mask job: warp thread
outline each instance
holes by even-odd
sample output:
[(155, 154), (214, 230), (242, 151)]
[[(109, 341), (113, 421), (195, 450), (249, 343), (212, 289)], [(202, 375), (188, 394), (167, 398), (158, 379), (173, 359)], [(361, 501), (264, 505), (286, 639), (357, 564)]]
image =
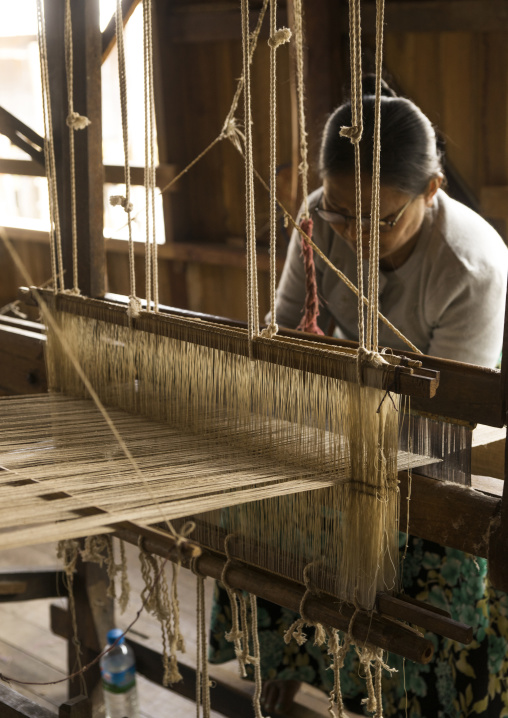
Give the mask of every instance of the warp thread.
[[(304, 315), (297, 328), (299, 330), (320, 335), (325, 334), (318, 325), (317, 320), (319, 313), (319, 305), (314, 258), (312, 248), (303, 235), (301, 235), (301, 246), (306, 279), (306, 288), (304, 311)], [(301, 219), (300, 227), (309, 238), (312, 238), (313, 224), (312, 219), (308, 218)]]

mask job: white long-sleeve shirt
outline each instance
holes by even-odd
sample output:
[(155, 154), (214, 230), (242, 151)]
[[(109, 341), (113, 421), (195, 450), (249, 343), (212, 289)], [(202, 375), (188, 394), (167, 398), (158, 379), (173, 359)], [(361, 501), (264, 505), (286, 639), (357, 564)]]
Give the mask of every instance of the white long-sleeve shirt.
[[(496, 231), (479, 215), (439, 190), (432, 207), (427, 209), (417, 243), (411, 255), (401, 267), (390, 271), (380, 271), (380, 311), (425, 354), (491, 367), (496, 365), (501, 352), (508, 266), (508, 249)], [(333, 319), (341, 337), (358, 340), (357, 298), (353, 293), (315, 253), (315, 261), (318, 292), (321, 303), (319, 324), (325, 332)], [(295, 230), (291, 239), (285, 264), (277, 291), (276, 320), (279, 325), (295, 329), (301, 319), (305, 296), (305, 278), (299, 238)], [(340, 236), (312, 210), (318, 203), (323, 193), (321, 188), (310, 195), (309, 204), (314, 222), (313, 240), (333, 263), (356, 284), (356, 254)], [(408, 347), (388, 328), (380, 322), (379, 345), (402, 350)], [(365, 261), (364, 274), (366, 280), (368, 266)]]

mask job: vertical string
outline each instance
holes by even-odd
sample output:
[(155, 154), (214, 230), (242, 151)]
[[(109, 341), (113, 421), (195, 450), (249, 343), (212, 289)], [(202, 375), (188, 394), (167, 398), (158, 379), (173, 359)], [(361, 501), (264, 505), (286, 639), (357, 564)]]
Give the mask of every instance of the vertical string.
[(255, 221), (254, 192), (254, 182), (252, 140), (251, 84), (250, 79), (250, 52), (249, 29), (249, 5), (248, 0), (241, 0), (244, 92), (245, 155), (246, 187), (246, 224), (247, 246), (247, 297), (248, 319), (249, 352), (252, 359), (252, 339), (259, 334), (259, 315), (257, 291), (257, 275)]
[(309, 219), (308, 196), (308, 172), (309, 168), (308, 161), (308, 149), (306, 125), (304, 83), (303, 28), (303, 17), (302, 0), (294, 0), (295, 46), (297, 77), (298, 122), (299, 130), (300, 152), (300, 161), (299, 172), (301, 181), (303, 200), (303, 210), (302, 219)]
[(379, 236), (380, 202), (379, 198), (380, 186), (380, 154), (381, 92), (383, 45), (384, 0), (376, 0), (376, 51), (375, 56), (376, 74), (374, 138), (372, 185), (371, 223), (369, 242), (369, 301), (367, 319), (367, 350), (378, 351), (378, 320), (379, 298)]
[(365, 348), (365, 336), (363, 298), (363, 280), (362, 222), (361, 200), (361, 166), (360, 143), (363, 132), (362, 74), (361, 47), (361, 23), (360, 0), (349, 0), (350, 46), (351, 92), (351, 127), (343, 127), (340, 132), (341, 136), (348, 137), (354, 145), (355, 163), (355, 205), (356, 227), (357, 276), (358, 298), (358, 323), (359, 345), (359, 362), (362, 352)]
[(73, 48), (71, 7), (70, 0), (66, 0), (65, 7), (65, 29), (64, 36), (66, 73), (68, 104), (68, 112), (66, 123), (69, 129), (69, 144), (71, 207), (72, 258), (73, 270), (73, 286), (72, 293), (76, 294), (80, 293), (78, 282), (78, 251), (77, 228), (76, 193), (75, 162), (75, 155), (74, 132), (85, 128), (90, 124), (90, 120), (74, 111), (73, 86)]
[(158, 268), (158, 248), (156, 234), (156, 208), (155, 203), (156, 181), (155, 150), (155, 140), (156, 124), (154, 90), (153, 69), (153, 47), (152, 24), (152, 0), (148, 0), (149, 6), (149, 10), (147, 14), (148, 26), (149, 58), (149, 81), (150, 115), (151, 122), (150, 129), (150, 155), (151, 177), (151, 201), (152, 223), (152, 266), (153, 288), (154, 311), (158, 313), (159, 307), (159, 291)]
[(277, 127), (276, 122), (276, 83), (277, 77), (276, 68), (277, 46), (275, 42), (277, 11), (277, 0), (271, 0), (270, 7), (270, 37), (269, 41), (270, 53), (270, 165), (270, 270), (270, 301), (271, 323), (273, 335), (277, 333), (275, 300), (276, 282), (276, 256), (277, 222), (276, 179), (276, 151), (277, 147), (276, 136)]
[(270, 206), (269, 210), (270, 218), (270, 308), (271, 320), (270, 325), (261, 335), (271, 337), (277, 335), (278, 327), (276, 321), (276, 307), (275, 302), (277, 278), (276, 273), (277, 214), (276, 180), (277, 160), (277, 69), (276, 61), (277, 50), (280, 45), (290, 40), (291, 32), (287, 27), (277, 31), (277, 0), (270, 0), (270, 36), (268, 42), (270, 49), (270, 91), (269, 104), (270, 124), (269, 128), (270, 144)]
[(144, 110), (145, 132), (145, 157), (144, 178), (145, 200), (145, 284), (146, 306), (148, 312), (151, 312), (151, 295), (152, 279), (151, 272), (152, 268), (151, 251), (151, 235), (150, 231), (151, 219), (151, 204), (150, 200), (151, 182), (151, 131), (150, 100), (149, 59), (149, 39), (148, 20), (147, 16), (150, 12), (149, 4), (149, 0), (143, 0), (143, 27), (144, 73)]
[(61, 235), (58, 202), (58, 196), (56, 180), (56, 167), (54, 151), (52, 116), (50, 100), (49, 74), (47, 52), (45, 20), (43, 5), (43, 0), (37, 0), (37, 11), (38, 41), (40, 61), (44, 128), (44, 148), (46, 172), (48, 183), (50, 223), (50, 245), (51, 263), (54, 292), (58, 293), (58, 288), (64, 290), (64, 273), (63, 269)]
[(132, 232), (132, 221), (131, 214), (133, 208), (130, 199), (130, 175), (128, 142), (127, 88), (123, 22), (122, 5), (121, 0), (117, 0), (115, 13), (119, 79), (123, 145), (124, 153), (124, 170), (126, 191), (125, 196), (120, 202), (127, 214), (128, 222), (129, 260), (130, 284), (130, 300), (128, 312), (130, 317), (137, 316), (142, 305), (136, 295), (135, 263), (134, 254), (134, 246)]

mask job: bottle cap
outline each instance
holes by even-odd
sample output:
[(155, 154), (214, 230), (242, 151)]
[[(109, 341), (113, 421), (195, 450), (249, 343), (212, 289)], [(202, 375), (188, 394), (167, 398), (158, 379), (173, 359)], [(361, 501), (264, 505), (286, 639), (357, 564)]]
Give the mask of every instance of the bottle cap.
[(121, 637), (117, 645), (122, 645), (125, 640), (122, 629), (116, 628), (112, 628), (114, 629), (109, 630), (107, 634), (107, 640), (109, 645), (112, 645), (120, 637)]

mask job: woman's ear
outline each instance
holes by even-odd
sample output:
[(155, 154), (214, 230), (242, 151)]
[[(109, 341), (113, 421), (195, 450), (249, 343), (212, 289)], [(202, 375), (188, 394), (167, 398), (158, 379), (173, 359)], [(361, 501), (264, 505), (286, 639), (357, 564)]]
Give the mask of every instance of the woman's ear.
[(441, 186), (444, 178), (442, 174), (439, 174), (431, 179), (428, 184), (427, 188), (424, 193), (424, 197), (425, 203), (427, 207), (431, 207), (433, 204), (433, 199), (438, 190)]

